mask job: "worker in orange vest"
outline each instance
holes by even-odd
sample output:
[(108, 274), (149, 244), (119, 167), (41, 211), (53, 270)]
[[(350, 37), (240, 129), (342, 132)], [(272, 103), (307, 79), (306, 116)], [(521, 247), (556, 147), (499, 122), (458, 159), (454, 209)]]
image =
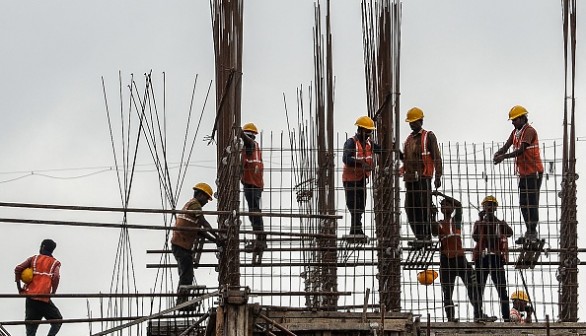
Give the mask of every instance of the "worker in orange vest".
[(479, 220), (474, 223), (472, 237), (476, 243), (473, 249), (473, 259), (475, 262), (480, 296), (482, 297), (489, 274), (500, 298), (501, 309), (503, 319), (506, 323), (510, 321), (509, 300), (507, 292), (507, 284), (505, 268), (505, 263), (508, 258), (508, 246), (507, 239), (512, 236), (513, 232), (512, 228), (503, 220), (499, 220), (495, 214), (498, 207), (498, 201), (493, 195), (487, 195), (481, 203), (483, 210), (479, 212)]
[[(19, 293), (30, 295), (40, 294), (42, 295), (55, 294), (59, 284), (60, 276), (60, 269), (61, 263), (51, 255), (56, 247), (56, 243), (50, 239), (44, 239), (41, 244), (39, 254), (31, 256), (15, 268), (15, 280)], [(61, 320), (62, 316), (59, 310), (48, 296), (31, 296), (26, 298), (25, 309), (25, 321), (37, 321), (43, 318), (50, 320)], [(32, 280), (22, 288), (21, 284), (21, 275), (26, 268), (32, 268), (33, 273)], [(26, 324), (26, 336), (32, 336), (36, 335), (39, 324)], [(57, 334), (61, 327), (61, 323), (57, 322), (51, 324), (48, 336), (53, 336)]]
[[(242, 169), (241, 182), (243, 186), (244, 195), (248, 205), (250, 213), (261, 213), (260, 205), (262, 193), (264, 186), (264, 168), (261, 149), (256, 139), (258, 133), (258, 129), (254, 123), (247, 123), (243, 125), (241, 135), (244, 145), (241, 156), (242, 164)], [(260, 216), (249, 216), (253, 231), (257, 231), (256, 236), (256, 240), (245, 247), (246, 252), (251, 252), (255, 249), (264, 248), (266, 245), (266, 234), (263, 233), (264, 229), (263, 218)]]
[(346, 204), (351, 216), (350, 235), (355, 235), (364, 236), (362, 225), (362, 217), (365, 211), (367, 195), (366, 188), (367, 181), (373, 168), (373, 153), (381, 153), (381, 147), (370, 140), (372, 133), (376, 128), (373, 120), (367, 116), (361, 116), (356, 121), (357, 131), (355, 135), (347, 139), (344, 145), (342, 160), (344, 164), (343, 169), (342, 179), (345, 192)]
[[(524, 236), (517, 239), (516, 244), (523, 244), (526, 242), (535, 242), (538, 238), (537, 227), (539, 219), (539, 196), (544, 170), (540, 153), (538, 136), (537, 132), (528, 122), (528, 112), (523, 106), (515, 105), (509, 112), (509, 117), (514, 127), (506, 143), (495, 153), (493, 158), (494, 164), (500, 164), (504, 159), (515, 158), (516, 170), (519, 177), (518, 187), (520, 208), (526, 225), (526, 231)], [(509, 153), (506, 152), (513, 145), (513, 151)]]
[(489, 319), (483, 314), (482, 305), (476, 274), (474, 269), (467, 259), (463, 248), (461, 232), (462, 226), (462, 205), (460, 201), (433, 190), (432, 195), (444, 197), (441, 201), (441, 212), (445, 219), (432, 223), (431, 228), (433, 235), (439, 236), (440, 244), (440, 267), (439, 271), (442, 290), (444, 307), (448, 322), (459, 322), (455, 315), (455, 309), (452, 297), (456, 281), (456, 277), (460, 277), (467, 289), (469, 300), (473, 307), (475, 321), (482, 322)]
[(424, 115), (422, 110), (416, 106), (407, 111), (406, 119), (412, 131), (405, 141), (403, 151), (400, 156), (403, 163), (402, 172), (406, 190), (405, 201), (405, 209), (410, 226), (417, 240), (412, 244), (416, 249), (431, 243), (431, 235), (430, 224), (432, 220), (431, 180), (435, 177), (434, 185), (436, 190), (441, 186), (442, 166), (442, 160), (436, 136), (432, 131), (428, 131), (422, 128)]
[(518, 324), (531, 323), (532, 321), (532, 315), (534, 311), (533, 307), (529, 303), (529, 297), (526, 292), (521, 290), (517, 290), (511, 295), (511, 299), (513, 303), (513, 308), (511, 308), (510, 317), (511, 322), (518, 323)]
[[(217, 236), (210, 232), (191, 230), (173, 230), (171, 241), (171, 246), (172, 252), (177, 262), (178, 272), (179, 276), (177, 305), (187, 301), (189, 290), (182, 286), (192, 286), (194, 278), (193, 251), (194, 245), (201, 234), (205, 235), (208, 239), (217, 242)], [(207, 183), (198, 183), (192, 188), (194, 191), (193, 198), (188, 201), (182, 208), (183, 211), (191, 210), (200, 211), (209, 201), (213, 200), (213, 190)], [(191, 228), (198, 229), (211, 228), (211, 226), (200, 212), (199, 214), (180, 214), (176, 216), (175, 228)]]

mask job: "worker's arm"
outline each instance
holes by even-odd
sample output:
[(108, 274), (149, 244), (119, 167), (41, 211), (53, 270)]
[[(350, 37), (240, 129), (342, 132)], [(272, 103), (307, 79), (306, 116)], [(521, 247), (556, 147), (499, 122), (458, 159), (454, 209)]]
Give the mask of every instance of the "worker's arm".
[(525, 310), (527, 314), (526, 318), (525, 319), (525, 323), (531, 323), (532, 321), (532, 316), (534, 312), (534, 311), (531, 305), (527, 305), (529, 306), (526, 306)]
[(480, 225), (483, 225), (483, 222), (480, 220), (474, 223), (472, 235), (473, 240), (476, 242), (480, 241)]
[(345, 165), (352, 167), (363, 167), (367, 169), (370, 168), (364, 160), (356, 160), (356, 146), (354, 138), (348, 138), (344, 144), (343, 155), (342, 160)]
[(214, 243), (217, 243), (218, 239), (218, 237), (215, 232), (209, 230), (213, 230), (213, 229), (209, 222), (202, 216), (199, 220), (199, 221), (202, 225), (202, 227), (207, 230), (206, 231), (202, 231), (203, 236)]
[(438, 143), (437, 139), (434, 133), (430, 131), (428, 133), (428, 137), (430, 153), (434, 163), (435, 175), (434, 187), (437, 189), (441, 187), (441, 177), (443, 174), (443, 166), (441, 154)]
[[(506, 153), (512, 145), (513, 141), (514, 131), (513, 131), (504, 145), (500, 149), (496, 151), (493, 157), (493, 160), (494, 164), (498, 164), (502, 162), (505, 158), (515, 157), (519, 155), (520, 155), (520, 153), (515, 153), (521, 150), (521, 153), (526, 149), (526, 145), (524, 149), (522, 145), (518, 150), (511, 152), (513, 153), (506, 154)], [(514, 156), (510, 156), (514, 154), (515, 152)]]
[(61, 266), (60, 262), (57, 262), (57, 263), (53, 270), (52, 283), (52, 289), (51, 294), (55, 294), (59, 285), (60, 279), (60, 266)]
[(500, 221), (500, 232), (506, 236), (507, 237), (511, 237), (513, 234), (513, 229), (503, 220), (504, 221)]
[(243, 131), (241, 129), (240, 136), (243, 141), (245, 150), (248, 155), (252, 155), (255, 145), (255, 141)]
[(21, 273), (27, 268), (32, 267), (32, 264), (33, 256), (29, 257), (25, 261), (20, 264), (16, 266), (14, 271), (15, 273), (15, 280), (19, 293), (21, 293), (23, 289), (22, 290), (21, 281)]

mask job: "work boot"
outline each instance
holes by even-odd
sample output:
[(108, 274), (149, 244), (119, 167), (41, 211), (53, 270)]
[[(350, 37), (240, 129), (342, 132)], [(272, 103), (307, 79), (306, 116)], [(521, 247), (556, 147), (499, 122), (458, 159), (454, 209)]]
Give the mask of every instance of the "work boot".
[(518, 238), (515, 242), (516, 244), (523, 245), (523, 244), (536, 242), (538, 239), (538, 234), (535, 232), (531, 232), (527, 231), (524, 235), (524, 236)]

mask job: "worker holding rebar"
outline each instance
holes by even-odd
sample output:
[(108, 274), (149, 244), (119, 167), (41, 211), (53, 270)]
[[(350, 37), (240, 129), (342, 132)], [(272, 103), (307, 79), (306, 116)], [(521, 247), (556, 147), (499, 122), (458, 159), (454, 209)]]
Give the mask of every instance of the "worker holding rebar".
[(498, 201), (494, 196), (490, 195), (484, 198), (482, 202), (482, 211), (479, 212), (479, 219), (475, 222), (472, 235), (473, 239), (476, 243), (473, 252), (473, 259), (475, 263), (480, 296), (482, 299), (485, 286), (489, 275), (496, 288), (500, 301), (503, 320), (507, 322), (510, 321), (509, 300), (507, 292), (507, 283), (504, 265), (508, 258), (508, 238), (513, 235), (513, 230), (504, 220), (500, 220), (496, 217), (495, 213), (498, 207)]
[(436, 191), (441, 185), (441, 177), (443, 172), (442, 159), (437, 139), (434, 132), (423, 129), (424, 112), (419, 108), (415, 107), (408, 110), (405, 121), (409, 124), (412, 131), (405, 141), (403, 151), (400, 156), (403, 163), (401, 170), (406, 189), (405, 202), (405, 209), (410, 226), (416, 239), (412, 244), (415, 249), (431, 244), (431, 235), (430, 224), (432, 220), (431, 215), (431, 201), (432, 180), (435, 176), (434, 185)]
[(440, 267), (439, 271), (440, 279), (443, 295), (443, 302), (448, 322), (459, 322), (455, 315), (455, 309), (452, 297), (455, 285), (456, 277), (460, 277), (467, 289), (469, 300), (473, 307), (474, 316), (474, 320), (478, 322), (485, 321), (485, 317), (482, 310), (482, 304), (475, 272), (472, 266), (467, 259), (463, 247), (461, 235), (462, 223), (462, 206), (461, 202), (449, 196), (447, 196), (437, 191), (433, 191), (431, 195), (443, 197), (440, 210), (444, 218), (438, 222), (433, 222), (431, 226), (432, 234), (439, 237), (440, 243)]
[(513, 303), (510, 314), (510, 321), (518, 324), (531, 323), (532, 321), (532, 315), (534, 312), (533, 307), (529, 303), (529, 297), (526, 292), (521, 290), (517, 290), (511, 295), (511, 299)]
[[(241, 181), (244, 191), (244, 195), (248, 205), (249, 212), (254, 213), (261, 213), (260, 205), (264, 184), (264, 168), (261, 149), (256, 139), (258, 132), (257, 126), (253, 123), (247, 123), (243, 125), (241, 135), (244, 145), (241, 156), (242, 160), (242, 168)], [(257, 232), (255, 241), (250, 243), (245, 246), (245, 251), (249, 252), (266, 247), (266, 235), (264, 231), (263, 217), (259, 216), (248, 216), (253, 230)]]
[[(516, 170), (519, 177), (518, 187), (519, 189), (519, 199), (520, 209), (526, 225), (526, 231), (524, 236), (520, 237), (516, 240), (516, 244), (523, 244), (527, 242), (533, 242), (538, 240), (537, 226), (539, 221), (539, 196), (543, 175), (544, 169), (540, 153), (538, 136), (537, 132), (528, 122), (528, 112), (523, 106), (515, 105), (509, 112), (509, 119), (513, 123), (514, 128), (504, 146), (495, 153), (493, 158), (494, 164), (500, 164), (504, 159), (515, 158)], [(513, 145), (513, 151), (509, 153), (506, 152)]]
[(357, 130), (355, 135), (347, 139), (344, 145), (342, 161), (344, 165), (343, 168), (342, 179), (345, 192), (346, 205), (350, 213), (351, 218), (350, 235), (364, 236), (362, 221), (362, 217), (365, 211), (367, 196), (367, 181), (371, 174), (373, 167), (373, 153), (381, 153), (381, 147), (370, 139), (372, 133), (376, 128), (373, 119), (367, 116), (361, 116), (356, 121)]
[[(171, 246), (172, 252), (177, 262), (178, 272), (179, 276), (177, 305), (186, 302), (188, 298), (189, 289), (185, 287), (193, 285), (194, 277), (194, 258), (193, 253), (195, 245), (198, 239), (202, 234), (213, 241), (217, 241), (217, 236), (211, 232), (192, 230), (173, 230), (171, 241)], [(213, 190), (207, 183), (198, 183), (192, 188), (194, 191), (193, 198), (188, 201), (182, 208), (183, 211), (191, 210), (196, 211), (201, 211), (206, 204), (213, 199)], [(175, 227), (179, 229), (184, 229), (188, 228), (195, 229), (209, 229), (211, 226), (201, 213), (190, 213), (188, 214), (179, 214), (176, 218)]]
[[(28, 258), (15, 268), (15, 280), (19, 293), (30, 295), (42, 295), (55, 294), (59, 285), (60, 277), (60, 269), (61, 263), (53, 257), (53, 252), (56, 247), (56, 243), (50, 239), (46, 239), (41, 242), (39, 253)], [(25, 309), (25, 321), (38, 321), (44, 318), (48, 320), (61, 320), (62, 316), (59, 310), (50, 298), (46, 296), (34, 297), (36, 296), (30, 296), (26, 298)], [(36, 335), (39, 324), (26, 324), (26, 336), (32, 336)], [(52, 336), (57, 335), (61, 327), (61, 322), (55, 322), (51, 324), (48, 336)], [(32, 269), (32, 278), (24, 279), (23, 274), (28, 269)], [(21, 279), (26, 281), (24, 287), (21, 286)]]

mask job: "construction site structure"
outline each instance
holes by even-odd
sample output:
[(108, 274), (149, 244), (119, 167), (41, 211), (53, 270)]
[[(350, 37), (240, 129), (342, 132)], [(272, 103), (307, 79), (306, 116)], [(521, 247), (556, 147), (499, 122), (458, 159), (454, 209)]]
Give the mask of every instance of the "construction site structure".
[[(405, 196), (400, 177), (402, 138), (399, 132), (404, 113), (400, 106), (401, 2), (397, 0), (362, 0), (363, 32), (368, 115), (377, 124), (373, 139), (384, 149), (374, 160), (363, 222), (366, 238), (355, 240), (344, 237), (350, 228), (341, 183), (343, 141), (353, 135), (334, 132), (334, 62), (330, 21), (330, 2), (315, 5), (314, 48), (315, 77), (309, 93), (300, 88), (297, 93), (297, 118), (285, 112), (289, 128), (286, 132), (259, 132), (266, 173), (262, 213), (247, 211), (240, 188), (241, 162), (241, 104), (243, 0), (212, 0), (212, 12), (216, 68), (216, 117), (209, 143), (217, 145), (216, 211), (202, 211), (203, 215), (217, 217), (217, 229), (201, 228), (193, 230), (213, 231), (223, 239), (215, 245), (201, 238), (193, 248), (197, 284), (189, 287), (189, 300), (176, 306), (172, 278), (177, 266), (171, 259), (170, 245), (146, 251), (161, 261), (147, 264), (145, 268), (155, 269), (166, 287), (158, 293), (54, 294), (55, 298), (115, 299), (121, 307), (131, 306), (130, 300), (150, 299), (151, 311), (140, 316), (125, 315), (80, 319), (63, 319), (64, 323), (107, 323), (95, 335), (129, 335), (133, 333), (153, 336), (176, 335), (322, 335), (519, 335), (523, 334), (564, 335), (586, 334), (586, 325), (578, 320), (578, 271), (583, 264), (578, 257), (586, 248), (578, 246), (577, 229), (574, 75), (575, 63), (576, 1), (562, 0), (566, 59), (566, 99), (563, 103), (564, 133), (562, 141), (546, 140), (539, 144), (545, 169), (541, 194), (539, 232), (544, 241), (532, 252), (510, 241), (509, 257), (504, 266), (508, 293), (523, 289), (530, 296), (534, 314), (533, 323), (519, 324), (503, 321), (500, 310), (501, 302), (490, 283), (484, 291), (483, 308), (487, 316), (496, 316), (496, 322), (475, 321), (464, 287), (457, 284), (453, 296), (459, 323), (447, 322), (440, 281), (435, 278), (441, 248), (437, 240), (424, 248), (416, 248), (401, 204)], [(498, 216), (512, 226), (514, 238), (521, 236), (525, 226), (520, 211), (514, 164), (493, 165), (492, 160), (501, 143), (456, 143), (439, 141), (443, 160), (442, 192), (461, 201), (463, 210), (462, 238), (465, 253), (470, 256), (474, 244), (471, 234), (483, 198), (491, 194), (499, 200)], [(28, 224), (120, 227), (122, 245), (131, 229), (172, 231), (172, 217), (190, 211), (177, 211), (178, 191), (171, 186), (168, 170), (161, 169), (159, 176), (168, 209), (131, 209), (125, 201), (122, 208), (109, 208), (0, 203), (4, 207), (120, 212), (125, 216), (121, 224), (5, 219), (1, 221)], [(165, 143), (154, 130), (161, 126), (150, 109), (152, 76), (148, 74), (142, 103), (135, 110), (149, 131), (142, 131), (157, 163), (165, 166), (164, 150), (157, 148)], [(247, 218), (261, 215), (265, 222), (266, 248), (248, 252), (245, 247), (255, 235)], [(129, 224), (125, 217), (131, 212), (168, 217), (164, 226)], [(52, 321), (0, 321), (0, 335), (9, 335), (3, 326), (31, 323), (45, 324)], [(420, 280), (423, 271), (433, 275), (428, 282)], [(18, 295), (0, 295), (5, 298), (23, 297)], [(439, 206), (440, 199), (434, 196), (433, 203)]]

